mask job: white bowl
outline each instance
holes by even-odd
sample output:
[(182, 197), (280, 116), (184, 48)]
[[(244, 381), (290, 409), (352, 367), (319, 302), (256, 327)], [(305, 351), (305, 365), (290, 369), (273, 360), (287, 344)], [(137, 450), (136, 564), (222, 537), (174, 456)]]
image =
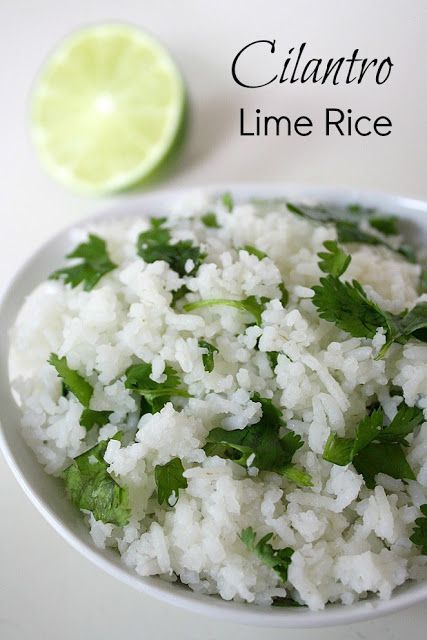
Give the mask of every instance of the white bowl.
[[(199, 595), (179, 584), (170, 584), (158, 578), (142, 578), (122, 563), (118, 554), (111, 550), (100, 550), (94, 546), (81, 515), (66, 499), (61, 481), (46, 474), (22, 438), (19, 426), (20, 412), (12, 397), (8, 380), (8, 332), (25, 297), (60, 264), (70, 248), (70, 227), (61, 232), (36, 251), (14, 278), (2, 299), (0, 309), (0, 410), (0, 444), (6, 459), (18, 481), (32, 502), (51, 525), (80, 553), (110, 574), (137, 589), (170, 604), (215, 617), (245, 624), (281, 627), (315, 627), (350, 623), (384, 615), (417, 603), (427, 598), (427, 584), (410, 582), (397, 589), (390, 600), (381, 601), (375, 597), (349, 606), (337, 604), (327, 606), (324, 611), (314, 612), (304, 608), (264, 608), (254, 605), (222, 601), (219, 597)], [(339, 203), (359, 203), (377, 207), (387, 213), (394, 213), (408, 220), (409, 235), (421, 246), (427, 243), (427, 203), (395, 196), (346, 190), (264, 184), (260, 185), (224, 185), (206, 190), (217, 193), (230, 189), (237, 200), (254, 196), (262, 198), (285, 196), (294, 201), (303, 198)], [(167, 213), (170, 203), (189, 196), (188, 190), (162, 192), (119, 200), (107, 210), (87, 220), (104, 219), (126, 215), (159, 215)]]

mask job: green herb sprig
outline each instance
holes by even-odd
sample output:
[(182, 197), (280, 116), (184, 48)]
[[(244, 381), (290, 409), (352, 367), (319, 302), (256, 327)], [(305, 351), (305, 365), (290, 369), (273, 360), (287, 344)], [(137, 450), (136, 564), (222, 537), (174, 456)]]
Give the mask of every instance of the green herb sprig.
[(293, 463), (292, 459), (297, 450), (303, 446), (301, 438), (289, 429), (285, 435), (281, 436), (280, 431), (285, 425), (281, 417), (281, 413), (274, 405), (272, 401), (255, 394), (253, 400), (262, 404), (262, 416), (258, 423), (248, 426), (243, 429), (231, 430), (220, 428), (214, 428), (208, 435), (205, 450), (209, 456), (217, 455), (223, 458), (232, 460), (243, 467), (247, 467), (249, 463), (262, 471), (268, 471), (277, 473), (302, 486), (311, 486), (311, 479), (308, 473)]
[(384, 426), (384, 413), (382, 409), (378, 408), (359, 422), (353, 438), (340, 437), (333, 433), (329, 436), (324, 449), (323, 458), (328, 461), (340, 466), (346, 466), (352, 462), (357, 471), (363, 475), (366, 485), (370, 488), (375, 487), (375, 475), (380, 472), (397, 479), (415, 479), (414, 473), (406, 459), (403, 448), (408, 445), (406, 437), (414, 431), (424, 420), (423, 411), (415, 407), (409, 407), (402, 402), (394, 418), (388, 426)]
[[(152, 218), (150, 222), (151, 228), (139, 235), (137, 242), (137, 253), (145, 262), (150, 263), (160, 260), (167, 262), (171, 268), (175, 271), (182, 277), (186, 275), (191, 275), (195, 273), (205, 258), (205, 254), (189, 240), (181, 240), (172, 244), (170, 230), (164, 227), (166, 220), (165, 218)], [(185, 267), (187, 260), (192, 260), (194, 265), (190, 273), (187, 273)]]
[[(63, 475), (67, 494), (72, 503), (80, 509), (91, 511), (96, 520), (100, 520), (105, 523), (110, 523), (121, 527), (129, 523), (130, 513), (128, 489), (120, 486), (107, 470), (108, 466), (104, 459), (104, 455), (109, 441), (102, 441), (89, 450), (75, 458), (69, 467), (64, 470)], [(116, 434), (113, 439), (120, 440), (120, 434)]]
[(256, 543), (256, 535), (252, 527), (248, 527), (240, 533), (240, 539), (249, 551), (256, 555), (259, 560), (264, 564), (274, 570), (283, 583), (287, 580), (288, 569), (291, 563), (292, 557), (294, 550), (289, 547), (282, 549), (274, 549), (269, 542), (273, 536), (273, 533), (269, 533), (264, 536)]
[(168, 365), (165, 369), (164, 373), (166, 377), (165, 381), (160, 383), (156, 382), (151, 379), (152, 369), (152, 364), (141, 362), (128, 368), (125, 374), (125, 388), (129, 389), (139, 394), (142, 398), (141, 409), (143, 413), (155, 413), (160, 411), (174, 396), (189, 398), (188, 392), (181, 387), (181, 381), (178, 374), (174, 368)]
[(174, 507), (179, 497), (179, 490), (187, 488), (188, 484), (186, 479), (183, 475), (184, 469), (181, 459), (177, 457), (162, 465), (156, 465), (155, 470), (155, 480), (157, 488), (157, 498), (160, 505), (166, 502), (170, 504), (171, 498), (174, 498)]
[(70, 259), (75, 259), (80, 258), (82, 261), (77, 264), (54, 271), (48, 278), (55, 280), (62, 280), (73, 288), (82, 283), (84, 291), (91, 291), (103, 276), (117, 267), (110, 259), (108, 255), (105, 241), (97, 235), (89, 234), (88, 241), (79, 245), (73, 252), (69, 253), (66, 257)]

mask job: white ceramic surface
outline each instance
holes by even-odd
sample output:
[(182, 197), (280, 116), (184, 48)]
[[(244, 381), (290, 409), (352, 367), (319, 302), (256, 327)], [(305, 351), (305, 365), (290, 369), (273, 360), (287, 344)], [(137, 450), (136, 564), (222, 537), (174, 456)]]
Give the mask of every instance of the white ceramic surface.
[[(46, 474), (22, 439), (19, 428), (19, 411), (12, 398), (8, 382), (8, 332), (26, 295), (53, 270), (62, 264), (64, 256), (70, 248), (70, 228), (56, 235), (36, 252), (20, 270), (3, 296), (0, 308), (0, 444), (6, 459), (17, 479), (30, 499), (50, 524), (78, 551), (107, 572), (137, 589), (148, 593), (168, 603), (204, 614), (245, 624), (281, 627), (315, 627), (350, 623), (386, 614), (420, 602), (427, 597), (427, 584), (408, 583), (396, 591), (389, 601), (380, 601), (375, 598), (351, 606), (333, 605), (320, 612), (314, 612), (304, 609), (263, 608), (250, 605), (223, 601), (218, 598), (195, 594), (184, 587), (167, 583), (157, 578), (142, 579), (121, 563), (119, 555), (110, 550), (98, 550), (93, 544), (79, 512), (65, 500), (62, 482)], [(387, 213), (395, 213), (408, 221), (408, 235), (420, 246), (425, 246), (427, 238), (427, 202), (383, 194), (288, 185), (265, 185), (223, 185), (207, 189), (217, 194), (226, 189), (232, 191), (237, 201), (249, 197), (272, 197), (287, 196), (290, 200), (307, 199), (340, 203), (359, 203), (377, 207)], [(189, 190), (159, 192), (153, 195), (139, 196), (125, 202), (121, 202), (86, 220), (103, 219), (128, 215), (160, 215), (166, 213), (170, 203), (189, 195)]]

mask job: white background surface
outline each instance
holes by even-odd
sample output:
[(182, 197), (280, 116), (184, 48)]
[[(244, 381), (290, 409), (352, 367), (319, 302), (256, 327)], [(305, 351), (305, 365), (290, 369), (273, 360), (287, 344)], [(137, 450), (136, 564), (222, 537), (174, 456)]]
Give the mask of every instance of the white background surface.
[[(426, 198), (427, 114), (427, 0), (360, 0), (356, 3), (342, 0), (119, 0), (75, 0), (67, 2), (32, 0), (0, 0), (0, 93), (1, 133), (0, 156), (0, 289), (27, 255), (50, 234), (104, 204), (70, 195), (44, 175), (31, 151), (26, 124), (27, 95), (38, 67), (53, 45), (72, 29), (95, 21), (124, 20), (144, 26), (162, 39), (177, 57), (188, 84), (192, 106), (191, 126), (186, 147), (173, 174), (158, 187), (207, 184), (225, 181), (257, 181), (268, 180), (361, 187)], [(427, 613), (422, 606), (373, 622), (325, 630), (259, 630), (211, 620), (170, 608), (121, 584), (88, 563), (55, 534), (26, 499), (0, 456), (0, 636), (1, 640), (46, 640), (136, 638), (187, 640), (270, 639), (357, 640), (365, 638), (379, 640), (424, 639)], [(290, 47), (306, 41), (309, 57), (349, 56), (357, 46), (365, 57), (391, 57), (395, 65), (390, 80), (381, 87), (370, 81), (358, 86), (275, 85), (267, 89), (246, 90), (236, 86), (231, 77), (230, 66), (235, 53), (246, 43), (261, 38), (276, 39), (279, 53), (259, 64), (258, 73), (266, 69), (280, 74), (280, 64)], [(308, 115), (320, 125), (325, 107), (351, 108), (361, 115), (387, 115), (393, 122), (393, 133), (386, 138), (326, 137), (319, 129), (309, 138), (241, 138), (238, 131), (239, 108), (244, 106), (248, 113), (258, 107), (266, 114)]]

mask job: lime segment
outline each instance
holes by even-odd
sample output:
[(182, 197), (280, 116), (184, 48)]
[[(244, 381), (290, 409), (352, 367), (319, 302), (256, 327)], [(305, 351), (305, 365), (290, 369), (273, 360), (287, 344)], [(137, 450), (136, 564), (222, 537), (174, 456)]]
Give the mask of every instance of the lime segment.
[(89, 28), (72, 35), (53, 53), (41, 73), (33, 93), (31, 114), (32, 136), (43, 163), (51, 175), (75, 190), (97, 193), (106, 193), (125, 188), (141, 180), (162, 162), (173, 145), (183, 118), (185, 98), (184, 86), (178, 69), (167, 51), (152, 37), (134, 27), (122, 25), (103, 25)]

